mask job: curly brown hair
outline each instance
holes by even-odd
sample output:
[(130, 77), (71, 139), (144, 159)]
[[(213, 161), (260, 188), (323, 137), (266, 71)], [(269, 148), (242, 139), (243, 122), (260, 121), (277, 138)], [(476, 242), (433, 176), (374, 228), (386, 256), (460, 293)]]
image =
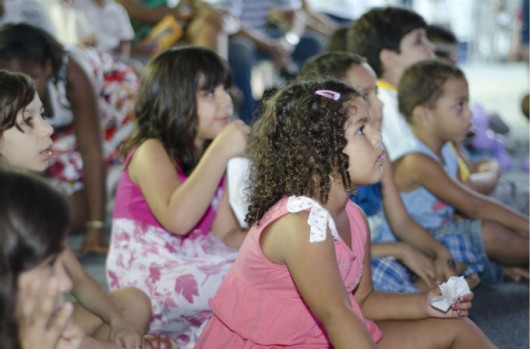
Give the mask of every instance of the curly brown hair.
[[(258, 223), (268, 209), (282, 197), (291, 195), (312, 197), (323, 203), (327, 202), (333, 178), (341, 178), (345, 188), (353, 189), (348, 172), (349, 158), (343, 151), (347, 143), (344, 133), (346, 124), (356, 105), (357, 97), (363, 98), (357, 90), (336, 80), (308, 81), (294, 82), (279, 90), (274, 96), (267, 100), (262, 116), (253, 125), (250, 136), (247, 151), (250, 161), (249, 181), (247, 189), (250, 201), (248, 212), (245, 219), (249, 226)], [(336, 100), (316, 94), (317, 90), (330, 90), (339, 93), (341, 97)]]

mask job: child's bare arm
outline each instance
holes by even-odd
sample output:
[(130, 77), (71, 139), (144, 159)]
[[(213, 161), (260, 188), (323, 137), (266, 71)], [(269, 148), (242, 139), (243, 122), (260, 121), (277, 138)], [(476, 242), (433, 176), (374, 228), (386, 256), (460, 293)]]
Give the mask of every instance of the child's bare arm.
[(272, 225), (262, 238), (262, 248), (265, 254), (272, 262), (287, 265), (294, 281), (302, 296), (314, 314), (324, 326), (332, 343), (335, 348), (350, 348), (352, 343), (356, 343), (356, 348), (376, 348), (375, 344), (361, 319), (353, 311), (337, 265), (333, 239), (329, 233), (323, 242), (309, 242), (309, 227), (307, 223), (308, 213), (300, 213), (284, 216)]
[(227, 245), (236, 248), (240, 247), (246, 235), (247, 230), (240, 227), (234, 215), (229, 203), (227, 190), (225, 191), (218, 208), (217, 214), (212, 226), (212, 231), (218, 236), (223, 239), (223, 242)]
[(423, 280), (428, 286), (432, 286), (436, 285), (436, 277), (435, 270), (432, 258), (427, 255), (408, 243), (399, 241), (393, 242), (372, 243), (371, 252), (373, 257), (393, 257), (402, 263)]
[[(399, 239), (409, 243), (424, 253), (433, 258), (435, 275), (426, 279), (424, 274), (417, 274), (430, 285), (434, 285), (434, 282), (442, 282), (455, 273), (452, 267), (452, 256), (448, 249), (436, 240), (415, 221), (410, 216), (407, 212), (394, 181), (393, 170), (390, 162), (385, 162), (382, 183), (383, 202), (385, 214), (394, 233)], [(412, 270), (416, 273), (418, 271)]]
[(396, 176), (401, 177), (405, 177), (430, 191), (434, 195), (453, 206), (459, 211), (463, 213), (470, 218), (494, 221), (511, 229), (528, 233), (529, 229), (529, 222), (528, 217), (523, 215), (512, 209), (488, 197), (478, 193), (467, 187), (457, 180), (452, 179), (438, 162), (424, 154), (409, 154), (400, 161), (396, 172)]
[(464, 162), (464, 166), (467, 166), (470, 172), (468, 178), (460, 178), (461, 181), (471, 188), (479, 193), (486, 195), (490, 194), (496, 187), (502, 172), (499, 163), (494, 159), (475, 161), (466, 156), (465, 152), (461, 150), (461, 146), (455, 146), (453, 148), (460, 159)]
[(138, 148), (129, 165), (128, 172), (132, 180), (139, 185), (150, 209), (158, 220), (166, 229), (175, 234), (180, 235), (188, 233), (197, 223), (209, 206), (220, 181), (225, 172), (228, 159), (242, 153), (246, 147), (246, 138), (249, 131), (248, 127), (242, 121), (235, 121), (225, 127), (210, 145), (195, 168), (185, 182), (181, 184), (174, 163), (160, 141), (152, 139), (145, 142)]
[(371, 257), (370, 252), (371, 246), (370, 239), (368, 239), (365, 248), (365, 257), (363, 265), (363, 275), (354, 296), (361, 307), (363, 313), (366, 318), (376, 321), (381, 320), (417, 320), (432, 317), (443, 318), (466, 317), (471, 306), (472, 294), (466, 295), (460, 298), (457, 304), (446, 313), (441, 312), (431, 306), (430, 303), (431, 299), (439, 295), (440, 291), (438, 287), (431, 288), (427, 292), (417, 293), (392, 293), (378, 292), (373, 290), (373, 286), (370, 269), (370, 261)]

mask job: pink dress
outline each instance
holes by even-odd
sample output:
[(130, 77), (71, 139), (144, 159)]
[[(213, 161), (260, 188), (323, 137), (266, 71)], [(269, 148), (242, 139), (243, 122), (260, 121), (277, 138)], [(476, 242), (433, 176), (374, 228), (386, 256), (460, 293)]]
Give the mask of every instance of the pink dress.
[[(170, 233), (163, 228), (151, 212), (138, 185), (132, 182), (126, 170), (134, 151), (128, 155), (118, 186), (114, 207), (110, 248), (106, 263), (108, 287), (112, 290), (127, 286), (132, 286), (141, 289), (150, 297), (152, 304), (152, 314), (148, 331), (150, 333), (166, 335), (178, 343), (181, 348), (193, 348), (202, 326), (211, 315), (207, 301), (214, 296), (221, 282), (235, 259), (237, 251), (227, 246), (210, 230), (217, 212), (217, 208), (224, 193), (224, 179), (220, 182), (211, 204), (195, 228), (185, 235), (179, 236)], [(180, 182), (186, 181), (186, 176), (179, 171)]]
[[(275, 220), (291, 212), (310, 210), (308, 222), (311, 226), (310, 241), (324, 240), (327, 226), (334, 236), (337, 262), (354, 311), (362, 319), (376, 342), (382, 338), (382, 332), (372, 321), (364, 319), (360, 309), (353, 296), (362, 276), (364, 248), (367, 237), (367, 230), (359, 209), (349, 201), (346, 207), (351, 228), (352, 251), (339, 237), (329, 213), (315, 201), (306, 197), (281, 198), (262, 218), (259, 226), (253, 225), (240, 250), (237, 260), (223, 282), (217, 293), (210, 303), (213, 314), (197, 342), (196, 349), (280, 348), (286, 346), (294, 348), (330, 348), (331, 344), (322, 325), (313, 315), (299, 293), (286, 266), (272, 263), (263, 255), (259, 242), (261, 232)], [(328, 222), (323, 227), (318, 221)]]

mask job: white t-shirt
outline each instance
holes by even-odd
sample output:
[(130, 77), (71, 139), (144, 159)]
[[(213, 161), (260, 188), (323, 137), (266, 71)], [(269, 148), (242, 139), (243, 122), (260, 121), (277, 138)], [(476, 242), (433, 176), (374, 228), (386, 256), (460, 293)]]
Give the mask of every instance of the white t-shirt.
[(307, 0), (307, 1), (311, 8), (317, 12), (333, 15), (341, 18), (353, 20), (357, 19), (369, 9), (372, 7), (385, 5), (385, 1), (381, 0)]
[(397, 92), (396, 90), (387, 88), (379, 84), (378, 95), (379, 97), (384, 104), (383, 110), (382, 133), (386, 151), (391, 161), (395, 161), (415, 147), (416, 145), (415, 137), (409, 125), (403, 115), (399, 112), (398, 103)]
[(85, 40), (94, 35), (94, 30), (84, 15), (72, 6), (67, 4), (60, 0), (40, 0), (47, 10), (47, 11), (55, 30), (57, 40), (64, 45), (73, 44), (81, 44)]
[(86, 18), (93, 27), (96, 38), (96, 47), (101, 50), (109, 53), (116, 49), (121, 41), (131, 41), (134, 36), (134, 32), (128, 14), (121, 4), (117, 3), (113, 0), (107, 0), (102, 8), (92, 0), (74, 1), (74, 8), (83, 13)]
[(55, 36), (55, 31), (45, 7), (39, 2), (35, 0), (4, 0), (4, 12), (2, 16), (0, 16), (0, 25), (8, 23), (22, 23), (29, 24), (44, 30), (54, 36)]

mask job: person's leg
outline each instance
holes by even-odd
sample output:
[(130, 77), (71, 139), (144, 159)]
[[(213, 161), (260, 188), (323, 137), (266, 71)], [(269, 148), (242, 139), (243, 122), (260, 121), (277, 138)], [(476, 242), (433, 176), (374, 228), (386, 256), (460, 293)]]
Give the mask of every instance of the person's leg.
[(252, 116), (257, 103), (252, 94), (251, 79), (252, 68), (256, 62), (256, 49), (253, 43), (246, 39), (236, 36), (229, 39), (229, 51), (228, 60), (233, 73), (234, 85), (239, 88), (243, 95), (243, 100), (239, 109), (239, 117), (248, 124), (251, 122)]
[(528, 266), (529, 260), (529, 239), (527, 235), (520, 234), (509, 229), (499, 224), (489, 221), (483, 221), (482, 228), (482, 237), (485, 250), (490, 258), (502, 264), (509, 266)]
[(484, 349), (497, 348), (476, 325), (470, 320), (466, 318), (454, 319), (439, 319), (429, 318), (429, 319), (410, 321), (379, 321), (377, 324), (383, 332), (383, 338), (378, 344), (378, 348), (384, 349), (386, 348), (415, 349), (419, 348), (428, 349), (436, 349), (445, 348), (460, 349), (479, 348)]
[(71, 226), (73, 232), (84, 231), (85, 236), (81, 246), (77, 254), (79, 258), (80, 258), (91, 252), (103, 255), (107, 254), (108, 250), (104, 237), (105, 227), (94, 227), (88, 230), (85, 223), (89, 220), (88, 213), (87, 192), (84, 188), (75, 192), (68, 198), (72, 209), (72, 222)]
[[(124, 287), (109, 293), (113, 301), (121, 311), (124, 318), (128, 320), (141, 337), (145, 332), (151, 315), (151, 304), (149, 298), (141, 291), (135, 288)], [(91, 338), (90, 343), (97, 343), (102, 342), (105, 344), (98, 344), (105, 349), (109, 336), (110, 328), (108, 324), (104, 322), (101, 318), (78, 303), (75, 303), (74, 308), (73, 322), (77, 325), (84, 331), (87, 336)]]

